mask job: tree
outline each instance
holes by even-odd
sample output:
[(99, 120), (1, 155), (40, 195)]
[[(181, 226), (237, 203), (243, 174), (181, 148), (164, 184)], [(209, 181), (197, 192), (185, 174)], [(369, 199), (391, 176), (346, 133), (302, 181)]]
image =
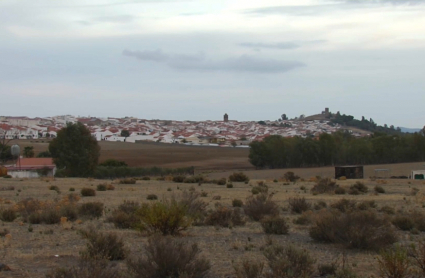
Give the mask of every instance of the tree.
[(126, 162), (117, 160), (115, 159), (108, 159), (99, 164), (99, 166), (112, 167), (123, 167), (128, 166)]
[(40, 152), (37, 156), (37, 158), (45, 158), (52, 157), (51, 153), (48, 151), (42, 151), (44, 152)]
[(127, 130), (122, 130), (121, 132), (121, 136), (124, 137), (129, 137), (130, 136), (130, 132)]
[(34, 151), (34, 147), (32, 146), (27, 146), (24, 148), (23, 155), (24, 157), (29, 158), (33, 158), (35, 154)]
[(56, 138), (51, 141), (49, 145), (49, 150), (52, 156), (54, 162), (59, 169), (64, 168), (64, 174), (67, 176), (79, 176), (83, 177), (90, 176), (94, 171), (98, 163), (100, 152), (100, 148), (95, 138), (91, 134), (88, 128), (78, 121), (77, 123), (67, 123), (67, 126), (59, 131)]

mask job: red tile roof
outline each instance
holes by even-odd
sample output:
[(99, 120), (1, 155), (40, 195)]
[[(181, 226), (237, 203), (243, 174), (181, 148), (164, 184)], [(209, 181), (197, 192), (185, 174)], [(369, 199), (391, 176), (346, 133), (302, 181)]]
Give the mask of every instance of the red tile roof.
[(54, 165), (52, 158), (21, 158), (20, 161), (20, 165), (23, 166), (49, 166)]

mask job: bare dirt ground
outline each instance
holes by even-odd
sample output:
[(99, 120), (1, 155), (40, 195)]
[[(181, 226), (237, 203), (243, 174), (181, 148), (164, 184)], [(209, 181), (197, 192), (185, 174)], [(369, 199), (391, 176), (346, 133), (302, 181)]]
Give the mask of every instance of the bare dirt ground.
[[(254, 167), (248, 161), (249, 148), (216, 147), (200, 146), (188, 146), (176, 144), (154, 143), (134, 143), (114, 142), (100, 141), (99, 144), (101, 148), (100, 162), (112, 158), (125, 161), (129, 166), (140, 167), (151, 167), (155, 166), (172, 168), (187, 167), (193, 166), (200, 170), (225, 169), (253, 169)], [(13, 140), (8, 145), (18, 144), (22, 150), (27, 146), (34, 146), (35, 155), (48, 149), (48, 144), (50, 139), (38, 139), (36, 140)]]
[[(142, 202), (153, 202), (145, 200), (148, 194), (156, 194), (160, 198), (166, 198), (195, 186), (196, 191), (208, 193), (207, 197), (202, 198), (212, 209), (217, 201), (230, 207), (232, 199), (237, 198), (242, 200), (251, 195), (251, 187), (259, 180), (251, 180), (249, 184), (233, 182), (234, 188), (212, 184), (186, 184), (155, 180), (145, 181), (139, 180), (133, 185), (126, 185), (113, 182), (116, 190), (99, 192), (93, 197), (83, 197), (78, 203), (97, 201), (105, 204), (104, 216), (97, 220), (85, 220), (52, 225), (30, 225), (34, 229), (29, 231), (29, 224), (22, 222), (19, 218), (12, 222), (2, 222), (0, 230), (6, 229), (10, 230), (10, 236), (1, 237), (0, 262), (9, 265), (12, 271), (8, 272), (0, 272), (0, 277), (29, 277), (34, 278), (43, 277), (51, 268), (75, 265), (80, 252), (85, 248), (85, 242), (76, 231), (93, 225), (100, 231), (109, 231), (119, 234), (132, 254), (140, 253), (147, 241), (147, 237), (136, 231), (116, 229), (111, 223), (106, 223), (105, 220), (112, 210), (125, 200), (132, 200)], [(319, 201), (324, 201), (329, 204), (344, 197), (355, 201), (375, 200), (379, 208), (387, 205), (401, 211), (409, 211), (415, 209), (422, 211), (425, 204), (425, 185), (423, 181), (400, 180), (388, 180), (382, 185), (387, 193), (377, 195), (372, 188), (379, 183), (368, 179), (360, 180), (369, 187), (369, 193), (362, 195), (314, 195), (309, 192), (315, 182), (301, 181), (284, 185), (282, 181), (274, 182), (271, 174), (265, 181), (269, 187), (269, 192), (274, 194), (273, 198), (281, 208), (281, 213), (290, 223), (290, 235), (272, 236), (273, 244), (292, 244), (307, 249), (317, 260), (317, 264), (341, 259), (343, 250), (339, 245), (315, 243), (308, 235), (308, 226), (296, 225), (291, 222), (299, 216), (291, 214), (288, 209), (288, 198), (296, 196), (304, 197), (313, 204)], [(267, 238), (258, 222), (248, 221), (245, 226), (231, 228), (218, 228), (211, 226), (201, 226), (191, 227), (180, 236), (192, 242), (197, 242), (203, 253), (213, 263), (209, 277), (234, 277), (232, 263), (248, 257), (264, 260), (262, 249)], [(41, 200), (50, 200), (59, 199), (67, 195), (70, 187), (74, 187), (77, 193), (84, 187), (96, 188), (97, 184), (106, 182), (104, 180), (82, 179), (10, 179), (0, 178), (0, 187), (14, 186), (14, 190), (0, 191), (0, 208), (7, 208), (26, 198), (35, 198)], [(377, 274), (376, 253), (352, 250), (347, 251), (349, 266), (361, 277), (371, 277)], [(423, 237), (424, 233), (415, 235), (408, 232), (398, 232), (401, 241), (415, 241)], [(355, 180), (337, 181), (343, 187), (348, 188)], [(315, 175), (304, 175), (302, 170), (295, 172), (306, 180)], [(51, 185), (59, 186), (61, 194), (47, 188)], [(414, 187), (420, 192), (414, 196), (411, 194)], [(213, 200), (213, 196), (222, 196), (220, 201)], [(246, 174), (253, 175), (253, 171)], [(306, 189), (302, 190), (303, 185)]]

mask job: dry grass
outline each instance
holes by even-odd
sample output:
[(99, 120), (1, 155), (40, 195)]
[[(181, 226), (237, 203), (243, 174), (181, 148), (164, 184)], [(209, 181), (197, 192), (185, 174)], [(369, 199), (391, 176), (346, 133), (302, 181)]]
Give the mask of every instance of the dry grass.
[[(0, 254), (1, 262), (11, 267), (12, 271), (7, 273), (8, 277), (28, 277), (41, 278), (53, 268), (78, 266), (79, 251), (84, 251), (86, 243), (76, 231), (93, 226), (101, 233), (115, 232), (122, 239), (130, 255), (140, 253), (146, 245), (148, 239), (135, 230), (116, 228), (113, 223), (104, 222), (124, 201), (146, 203), (148, 194), (156, 194), (159, 199), (170, 198), (190, 189), (194, 184), (177, 184), (170, 181), (158, 181), (153, 179), (149, 181), (138, 181), (134, 184), (118, 184), (119, 180), (111, 182), (115, 187), (115, 191), (97, 191), (96, 197), (89, 197), (73, 200), (79, 206), (84, 203), (95, 202), (105, 203), (104, 214), (98, 219), (81, 219), (53, 225), (23, 223), (20, 217), (13, 221), (3, 223), (1, 230), (7, 229), (11, 234), (0, 238)], [(265, 262), (263, 252), (265, 235), (260, 222), (248, 221), (245, 226), (233, 226), (232, 229), (225, 228), (218, 229), (213, 226), (192, 226), (186, 231), (181, 232), (184, 239), (191, 243), (197, 243), (203, 255), (211, 261), (211, 277), (234, 277), (235, 271), (232, 262), (237, 262), (243, 255), (258, 262)], [(331, 262), (344, 251), (339, 245), (315, 243), (309, 236), (308, 230), (314, 224), (298, 225), (292, 222), (300, 216), (292, 214), (288, 208), (288, 198), (303, 197), (313, 205), (325, 202), (328, 207), (320, 206), (314, 212), (308, 213), (313, 222), (322, 209), (330, 209), (330, 205), (341, 199), (341, 195), (327, 194), (314, 195), (299, 189), (303, 186), (308, 189), (312, 188), (316, 182), (300, 181), (286, 185), (280, 182), (268, 182), (269, 192), (279, 207), (279, 214), (285, 218), (289, 227), (289, 234), (284, 236), (270, 235), (273, 244), (284, 245), (293, 244), (309, 251), (314, 258), (318, 258), (317, 265)], [(0, 207), (4, 209), (15, 208), (18, 202), (31, 197), (43, 202), (54, 202), (66, 196), (70, 187), (74, 187), (77, 194), (83, 188), (94, 188), (105, 181), (75, 178), (50, 180), (49, 184), (56, 185), (62, 193), (58, 193), (47, 188), (45, 180), (35, 179), (2, 179), (2, 186), (13, 186), (15, 191), (1, 191)], [(423, 210), (425, 202), (425, 185), (422, 181), (394, 180), (387, 180), (387, 184), (380, 184), (386, 190), (386, 194), (377, 194), (372, 190), (363, 195), (347, 195), (343, 197), (359, 204), (365, 201), (374, 201), (377, 207), (373, 209), (381, 215), (388, 215), (380, 209), (386, 207), (393, 208), (395, 212), (402, 211), (406, 213)], [(216, 184), (195, 185), (196, 192), (206, 192), (208, 196), (200, 198), (207, 204), (206, 210), (214, 210), (216, 201), (213, 196), (221, 196), (220, 203), (229, 208), (235, 198), (245, 201), (251, 194), (252, 185), (234, 181), (232, 190)], [(354, 250), (346, 250), (349, 264), (360, 277), (377, 276), (377, 264), (375, 258), (378, 254)], [(414, 235), (409, 231), (398, 231), (400, 238), (405, 242), (415, 243), (425, 236), (423, 232)], [(371, 189), (379, 183), (365, 178), (362, 182)], [(348, 188), (356, 181), (337, 181), (341, 187)], [(303, 176), (302, 171), (294, 170), (294, 173), (308, 180), (310, 176)], [(245, 172), (251, 178), (262, 171)], [(411, 195), (412, 188), (420, 189), (415, 196)], [(119, 262), (117, 267), (125, 269), (125, 262)], [(253, 179), (250, 183), (257, 186), (257, 180)], [(283, 171), (277, 176), (282, 176), (287, 170)], [(267, 264), (264, 271), (268, 271)]]

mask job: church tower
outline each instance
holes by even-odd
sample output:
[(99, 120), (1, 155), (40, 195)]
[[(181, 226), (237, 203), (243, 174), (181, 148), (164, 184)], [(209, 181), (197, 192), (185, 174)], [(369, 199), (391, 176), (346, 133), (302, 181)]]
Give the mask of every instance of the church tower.
[(228, 115), (229, 114), (225, 113), (223, 119), (224, 117), (224, 122), (228, 122)]

